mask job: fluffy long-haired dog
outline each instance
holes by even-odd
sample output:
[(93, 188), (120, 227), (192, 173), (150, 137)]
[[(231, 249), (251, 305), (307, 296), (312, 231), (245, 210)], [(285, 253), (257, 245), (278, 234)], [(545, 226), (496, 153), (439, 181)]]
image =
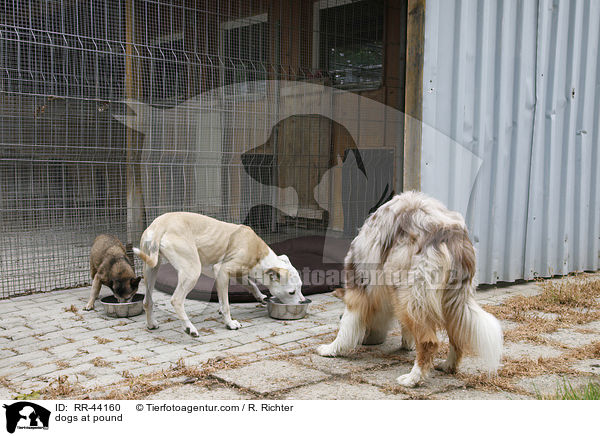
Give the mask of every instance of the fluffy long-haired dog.
[(502, 329), (498, 320), (481, 308), (475, 301), (475, 253), (463, 219), (459, 213), (450, 211), (438, 201), (421, 193), (406, 192), (391, 199), (369, 217), (352, 243), (345, 259), (346, 282), (343, 297), (346, 306), (336, 339), (330, 344), (322, 345), (316, 350), (321, 356), (344, 356), (361, 343), (370, 344), (383, 342), (394, 318), (399, 319), (402, 329), (402, 348), (416, 347), (416, 359), (410, 373), (399, 376), (397, 380), (402, 386), (413, 387), (426, 379), (439, 345), (437, 330), (445, 329), (448, 333), (450, 348), (447, 360), (436, 368), (448, 372), (454, 372), (464, 352), (468, 350), (474, 351), (482, 358), (490, 371), (495, 371), (500, 364), (503, 341)]

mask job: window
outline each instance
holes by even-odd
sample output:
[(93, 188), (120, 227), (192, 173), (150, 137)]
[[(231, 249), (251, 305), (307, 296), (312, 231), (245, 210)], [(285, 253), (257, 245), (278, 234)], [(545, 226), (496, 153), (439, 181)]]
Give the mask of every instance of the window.
[(383, 66), (383, 46), (384, 0), (365, 0), (361, 1), (341, 0), (321, 0), (315, 4), (315, 14), (318, 18), (318, 44), (314, 45), (319, 47), (319, 68), (328, 72), (334, 86), (345, 89), (370, 89), (377, 88), (382, 84)]
[(268, 15), (266, 14), (221, 23), (221, 58), (223, 65), (222, 83), (225, 87), (225, 93), (229, 95), (264, 95), (266, 91), (264, 82), (268, 77), (267, 67), (269, 60), (269, 34)]
[(187, 91), (190, 79), (188, 75), (190, 69), (189, 58), (186, 54), (184, 48), (184, 34), (181, 32), (158, 38), (152, 41), (151, 53), (152, 51), (151, 76), (149, 82), (151, 100), (154, 104), (163, 103), (167, 103), (171, 104), (183, 101), (188, 98)]

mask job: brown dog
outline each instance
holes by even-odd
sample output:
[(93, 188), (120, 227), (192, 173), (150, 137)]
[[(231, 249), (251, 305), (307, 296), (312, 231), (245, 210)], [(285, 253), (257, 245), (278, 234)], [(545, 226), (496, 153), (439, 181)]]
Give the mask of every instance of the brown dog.
[(95, 301), (100, 293), (101, 286), (104, 285), (109, 287), (119, 302), (126, 302), (130, 300), (137, 291), (141, 277), (136, 278), (134, 268), (130, 260), (127, 256), (125, 247), (117, 237), (110, 235), (102, 234), (97, 237), (94, 242), (91, 250), (90, 259), (90, 265), (91, 275), (93, 280), (90, 298), (84, 310), (93, 310)]

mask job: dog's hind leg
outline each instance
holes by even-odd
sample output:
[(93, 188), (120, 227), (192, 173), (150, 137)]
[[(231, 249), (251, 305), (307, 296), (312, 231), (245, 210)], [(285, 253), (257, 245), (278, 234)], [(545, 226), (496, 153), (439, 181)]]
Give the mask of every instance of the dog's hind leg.
[(369, 325), (366, 330), (367, 332), (366, 336), (363, 341), (363, 345), (377, 345), (384, 342), (391, 324), (394, 318), (391, 310), (381, 309), (373, 315)]
[(402, 334), (401, 343), (401, 349), (404, 350), (414, 350), (415, 348), (415, 343), (414, 339), (410, 330), (403, 325), (401, 323), (401, 336)]
[(146, 314), (147, 324), (147, 328), (150, 330), (158, 328), (158, 325), (155, 319), (153, 311), (153, 303), (152, 294), (155, 283), (158, 270), (158, 265), (154, 268), (150, 268), (148, 265), (144, 264), (143, 271), (144, 279), (146, 286), (146, 292), (143, 304)]
[(436, 369), (447, 373), (455, 373), (458, 365), (462, 357), (462, 350), (456, 346), (455, 347), (454, 341), (450, 338), (449, 352), (446, 360), (440, 364), (435, 366)]
[(332, 343), (322, 345), (317, 348), (317, 353), (322, 356), (328, 356), (330, 357), (346, 355), (356, 348), (360, 344), (364, 337), (366, 329), (361, 313), (357, 311), (350, 311), (347, 307), (342, 317), (338, 333), (336, 338)]
[(198, 332), (189, 319), (185, 311), (184, 304), (186, 297), (193, 288), (198, 280), (202, 272), (202, 267), (197, 249), (186, 240), (181, 238), (163, 236), (160, 248), (162, 254), (178, 273), (178, 280), (177, 285), (170, 300), (173, 307), (180, 320), (182, 321), (184, 331), (194, 337), (199, 336)]
[(186, 297), (193, 288), (201, 274), (201, 267), (198, 261), (197, 267), (191, 266), (185, 270), (178, 270), (178, 283), (171, 299), (171, 303), (182, 322), (184, 331), (194, 337), (199, 336), (198, 332), (189, 319), (185, 311), (184, 304)]
[(414, 387), (418, 384), (426, 379), (433, 362), (433, 358), (439, 346), (439, 342), (435, 330), (431, 328), (427, 327), (428, 323), (423, 321), (417, 325), (413, 320), (407, 322), (403, 319), (403, 323), (410, 329), (415, 339), (416, 347), (416, 358), (412, 369), (410, 373), (402, 375), (397, 378), (398, 383), (406, 387)]
[(92, 285), (91, 290), (90, 298), (87, 304), (84, 309), (84, 310), (88, 311), (93, 310), (95, 301), (98, 297), (101, 289), (101, 282), (99, 277), (97, 273), (94, 276)]
[(231, 318), (228, 296), (228, 289), (230, 277), (227, 271), (227, 267), (224, 265), (215, 265), (214, 268), (216, 279), (216, 285), (219, 303), (220, 307), (219, 310), (227, 327), (232, 330), (240, 329), (241, 325), (238, 321)]

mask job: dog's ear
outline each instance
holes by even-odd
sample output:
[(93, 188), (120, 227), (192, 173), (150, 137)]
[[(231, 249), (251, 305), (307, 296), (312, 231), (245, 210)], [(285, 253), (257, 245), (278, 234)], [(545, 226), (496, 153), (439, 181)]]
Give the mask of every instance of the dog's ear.
[(287, 255), (283, 254), (277, 257), (286, 263), (289, 264), (291, 264), (291, 263)]
[(267, 275), (268, 275), (270, 280), (273, 281), (275, 280), (281, 282), (281, 281), (286, 282), (288, 278), (288, 271), (286, 268), (272, 267), (266, 271)]
[(132, 289), (137, 289), (142, 278), (142, 276), (139, 276), (131, 280), (131, 285)]
[(343, 300), (345, 295), (345, 288), (341, 287), (337, 287), (333, 292), (333, 295), (338, 298)]
[(288, 270), (284, 268), (274, 267), (270, 268), (266, 272), (270, 279), (273, 280), (281, 281), (283, 276), (283, 278), (287, 278)]
[(267, 270), (266, 273), (271, 281), (275, 281), (273, 280), (279, 281), (281, 277), (280, 272), (279, 273), (280, 268), (279, 268), (274, 267)]

